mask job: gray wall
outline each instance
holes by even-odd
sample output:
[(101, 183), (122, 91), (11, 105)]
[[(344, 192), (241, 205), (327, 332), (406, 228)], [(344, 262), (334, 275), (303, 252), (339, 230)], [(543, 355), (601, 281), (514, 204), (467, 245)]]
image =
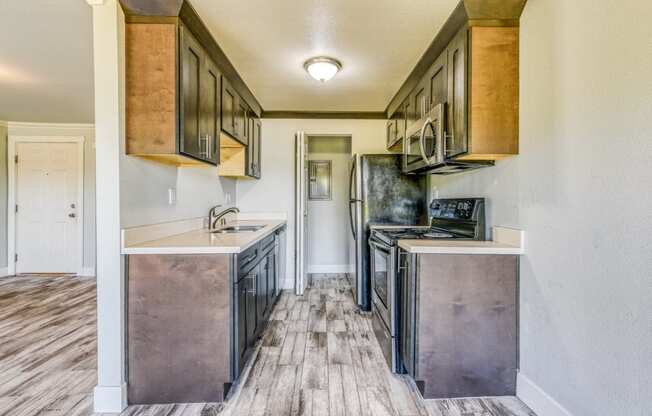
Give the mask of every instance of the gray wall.
[(295, 133), (301, 129), (308, 135), (339, 135), (351, 137), (351, 149), (353, 153), (372, 153), (385, 152), (385, 120), (338, 120), (308, 119), (263, 119), (261, 147), (262, 151), (262, 179), (257, 181), (253, 180), (238, 181), (237, 188), (238, 206), (245, 212), (281, 212), (287, 214), (288, 222), (287, 226), (286, 277), (282, 287), (294, 288), (294, 242), (295, 232), (294, 209), (295, 187), (294, 180), (295, 158)]
[[(126, 156), (123, 151), (121, 163), (121, 227), (130, 227), (207, 216), (209, 209), (215, 205), (235, 205), (236, 192), (235, 180), (218, 177), (217, 167), (183, 167), (179, 168), (131, 156)], [(177, 202), (173, 205), (168, 204), (168, 188), (176, 188)], [(225, 202), (229, 193), (230, 203)]]
[(652, 24), (641, 16), (652, 16), (652, 3), (641, 1), (603, 2), (598, 6), (594, 1), (530, 0), (521, 18), (521, 65), (520, 156), (485, 170), (444, 179), (432, 177), (432, 185), (441, 196), (484, 196), (490, 199), (489, 224), (514, 226), (526, 231), (526, 254), (521, 261), (520, 358), (521, 373), (576, 416), (652, 415), (652, 76)]
[(348, 187), (351, 156), (351, 139), (347, 137), (331, 137), (309, 136), (308, 141), (308, 160), (331, 160), (332, 198), (328, 200), (309, 200), (307, 205), (308, 211), (307, 231), (308, 235), (308, 252), (306, 263), (309, 271), (320, 272), (344, 272), (350, 269), (350, 265), (355, 263), (349, 257), (349, 247), (351, 236), (349, 221)]

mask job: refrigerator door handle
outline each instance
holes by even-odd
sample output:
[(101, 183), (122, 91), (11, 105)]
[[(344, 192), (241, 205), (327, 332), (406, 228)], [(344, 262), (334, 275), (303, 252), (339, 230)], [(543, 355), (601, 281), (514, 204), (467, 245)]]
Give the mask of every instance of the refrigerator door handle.
[(354, 209), (355, 205), (354, 204), (354, 200), (351, 200), (349, 206), (349, 210), (350, 222), (351, 230), (353, 237), (354, 240), (356, 240), (356, 234), (354, 220)]

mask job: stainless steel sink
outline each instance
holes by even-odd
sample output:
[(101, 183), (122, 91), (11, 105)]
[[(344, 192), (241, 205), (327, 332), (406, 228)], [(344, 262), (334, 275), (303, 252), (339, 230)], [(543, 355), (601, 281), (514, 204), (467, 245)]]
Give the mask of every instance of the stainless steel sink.
[(240, 225), (238, 226), (230, 226), (219, 229), (211, 232), (213, 233), (222, 234), (227, 234), (245, 232), (255, 232), (265, 227), (264, 225)]

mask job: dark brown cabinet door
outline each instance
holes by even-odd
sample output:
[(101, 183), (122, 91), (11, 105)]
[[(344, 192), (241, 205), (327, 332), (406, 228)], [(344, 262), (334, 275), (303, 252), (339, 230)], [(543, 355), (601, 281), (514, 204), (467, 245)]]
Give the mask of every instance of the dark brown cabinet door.
[(237, 121), (236, 114), (238, 106), (239, 97), (237, 93), (230, 84), (226, 78), (222, 75), (222, 97), (221, 125), (221, 129), (232, 137), (237, 139)]
[(276, 256), (274, 251), (271, 251), (267, 257), (267, 266), (266, 270), (267, 282), (267, 295), (268, 315), (271, 311), (272, 305), (274, 304), (276, 291)]
[(267, 268), (267, 259), (265, 257), (257, 267), (256, 292), (256, 318), (257, 332), (262, 330), (264, 326), (268, 304), (267, 305), (268, 297), (267, 292), (268, 288), (266, 272)]
[(428, 72), (428, 78), (427, 82), (429, 102), (429, 106), (431, 109), (440, 104), (445, 105), (448, 99), (447, 92), (447, 79), (448, 75), (447, 68), (447, 54), (445, 50), (435, 61)]
[(388, 147), (392, 145), (395, 141), (397, 136), (397, 127), (396, 118), (395, 120), (396, 115), (394, 114), (390, 120), (388, 120), (386, 128), (386, 146)]
[(258, 179), (261, 179), (261, 167), (260, 163), (261, 153), (261, 141), (262, 127), (260, 119), (251, 117), (249, 120), (249, 139), (247, 151), (247, 157), (246, 172), (247, 176)]
[(422, 81), (416, 88), (413, 95), (413, 122), (420, 120), (426, 115), (427, 111), (427, 94), (426, 83)]
[(180, 153), (196, 158), (202, 158), (202, 142), (200, 121), (201, 117), (200, 110), (200, 87), (204, 52), (197, 40), (185, 27), (181, 26), (179, 30), (180, 42), (180, 122), (181, 128), (179, 140), (179, 149)]
[(243, 144), (248, 146), (249, 138), (249, 123), (250, 111), (246, 102), (240, 98), (238, 98), (236, 108), (235, 114), (236, 128), (236, 133), (235, 138)]
[(245, 279), (247, 288), (246, 295), (246, 312), (245, 316), (246, 326), (246, 340), (247, 348), (254, 345), (257, 328), (257, 291), (258, 267), (255, 267)]
[(236, 308), (237, 316), (237, 344), (239, 361), (238, 359), (238, 370), (241, 371), (244, 366), (244, 357), (247, 347), (247, 294), (248, 288), (247, 283), (247, 279), (242, 279), (236, 284), (235, 291), (237, 298), (237, 310)]
[(450, 43), (447, 52), (447, 95), (448, 99), (446, 135), (445, 139), (446, 157), (450, 158), (467, 152), (468, 148), (467, 123), (467, 107), (468, 103), (467, 98), (468, 45), (468, 28), (463, 28)]
[(204, 69), (201, 74), (200, 93), (201, 114), (200, 125), (200, 137), (204, 140), (200, 140), (200, 144), (204, 146), (200, 150), (203, 159), (217, 165), (219, 162), (219, 138), (221, 118), (220, 77), (219, 71), (213, 62), (207, 58), (205, 62)]

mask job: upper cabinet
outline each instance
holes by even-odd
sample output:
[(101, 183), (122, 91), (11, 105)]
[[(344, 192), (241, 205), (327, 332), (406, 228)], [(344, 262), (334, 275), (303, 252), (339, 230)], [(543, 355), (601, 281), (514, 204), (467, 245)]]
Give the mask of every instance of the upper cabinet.
[[(126, 154), (181, 166), (203, 164), (219, 165), (226, 161), (230, 165), (219, 173), (232, 172), (228, 176), (260, 177), (259, 159), (261, 128), (259, 117), (262, 109), (190, 5), (184, 1), (177, 17), (141, 16), (135, 10), (127, 13), (125, 32), (126, 88)], [(258, 136), (251, 149), (247, 148), (254, 135)]]
[(180, 26), (180, 74), (181, 78), (179, 94), (180, 122), (180, 153), (187, 156), (217, 165), (219, 161), (219, 146), (220, 116), (220, 74), (216, 67), (195, 38), (185, 26)]
[(441, 104), (444, 116), (442, 139), (445, 160), (453, 162), (485, 162), (489, 165), (496, 160), (518, 154), (519, 128), (519, 17), (525, 2), (521, 0), (505, 0), (498, 8), (490, 4), (482, 7), (475, 2), (463, 0), (433, 42), (429, 49), (388, 107), (388, 115), (391, 121), (405, 116), (407, 126), (414, 130), (435, 107)]
[(201, 163), (217, 164), (219, 160), (220, 102), (220, 73), (201, 45), (184, 25), (176, 23), (128, 23), (125, 30), (126, 42), (126, 153), (178, 165), (191, 165)]
[(223, 131), (235, 138), (237, 137), (237, 128), (236, 109), (238, 106), (239, 97), (237, 93), (230, 84), (227, 79), (223, 77), (222, 82), (222, 113), (221, 115), (222, 119), (221, 126)]

